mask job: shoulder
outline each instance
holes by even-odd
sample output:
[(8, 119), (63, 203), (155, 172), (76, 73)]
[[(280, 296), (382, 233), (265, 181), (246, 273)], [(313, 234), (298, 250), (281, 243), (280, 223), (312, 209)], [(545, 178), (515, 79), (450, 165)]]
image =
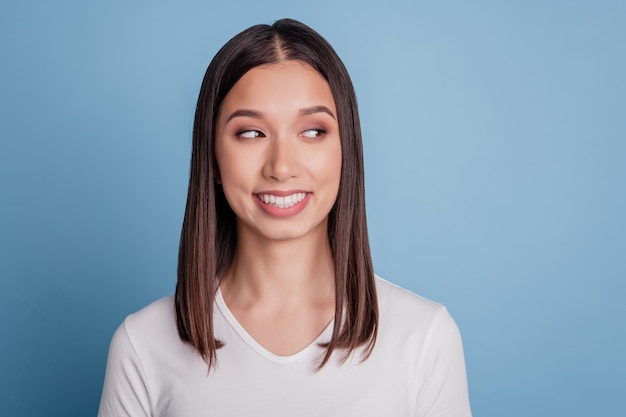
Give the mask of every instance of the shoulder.
[(169, 295), (155, 301), (138, 311), (126, 317), (123, 324), (129, 333), (136, 334), (159, 331), (166, 327), (171, 327), (172, 324), (175, 325), (175, 316), (174, 295)]
[(391, 332), (397, 335), (402, 334), (409, 337), (416, 337), (424, 341), (435, 335), (448, 335), (448, 337), (458, 337), (458, 328), (455, 322), (444, 305), (438, 302), (430, 300), (390, 282), (376, 275), (376, 284), (379, 306), (380, 321), (379, 321), (381, 333)]
[(388, 281), (376, 275), (376, 286), (378, 297), (379, 309), (386, 314), (390, 314), (394, 315), (399, 314), (412, 314), (429, 317), (435, 315), (439, 311), (446, 308), (441, 304), (423, 297)]
[[(178, 344), (180, 340), (177, 334), (174, 301), (174, 295), (169, 295), (153, 302), (140, 310), (127, 316), (123, 322), (118, 328), (113, 337), (111, 347), (125, 347), (126, 350), (130, 349), (139, 356), (152, 350), (154, 346), (160, 346), (162, 347), (173, 344)], [(157, 344), (153, 343), (158, 340)]]
[(155, 378), (155, 358), (162, 356), (162, 351), (154, 351), (172, 343), (176, 335), (173, 295), (156, 301), (137, 312), (128, 316), (118, 328), (112, 339), (109, 350), (105, 378), (98, 416), (119, 416), (123, 415), (144, 416), (152, 415), (154, 384), (159, 380)]
[(376, 276), (380, 315), (379, 328), (379, 337), (377, 341), (377, 356), (383, 359), (386, 369), (396, 367), (398, 376), (402, 374), (402, 370), (408, 370), (408, 382), (411, 392), (415, 393), (416, 415), (441, 416), (471, 416), (468, 394), (463, 348), (460, 332), (454, 320), (443, 305), (420, 296)]

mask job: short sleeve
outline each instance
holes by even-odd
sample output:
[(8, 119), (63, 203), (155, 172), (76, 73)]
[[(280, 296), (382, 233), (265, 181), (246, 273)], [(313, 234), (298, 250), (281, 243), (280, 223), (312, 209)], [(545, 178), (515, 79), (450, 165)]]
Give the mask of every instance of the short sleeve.
[(134, 348), (128, 333), (125, 322), (117, 330), (112, 339), (109, 351), (103, 390), (99, 409), (98, 417), (151, 417), (151, 412), (149, 388), (142, 363)]
[(471, 417), (465, 362), (460, 332), (455, 322), (443, 305), (436, 314), (428, 331), (424, 353), (419, 363), (424, 371), (424, 378), (419, 391), (416, 410), (418, 417)]

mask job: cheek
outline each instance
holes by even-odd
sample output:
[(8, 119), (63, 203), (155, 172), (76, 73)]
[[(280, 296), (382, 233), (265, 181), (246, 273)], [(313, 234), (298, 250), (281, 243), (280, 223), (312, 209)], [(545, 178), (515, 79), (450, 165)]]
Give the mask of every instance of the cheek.
[(219, 172), (218, 181), (221, 184), (225, 197), (232, 209), (235, 202), (233, 199), (236, 195), (235, 190), (240, 187), (240, 184), (244, 178), (241, 178), (242, 173), (239, 169), (237, 159), (225, 149), (220, 147), (216, 147), (216, 157), (218, 172)]
[(238, 160), (225, 158), (218, 161), (221, 176), (220, 181), (221, 187), (228, 204), (238, 218), (244, 216), (250, 189), (251, 189), (251, 182), (248, 174), (245, 170), (247, 165), (238, 164)]
[(226, 160), (221, 166), (220, 164), (221, 182), (227, 194), (229, 190), (237, 190), (249, 187), (250, 183), (250, 165), (244, 164), (240, 164), (237, 160), (231, 161)]
[(341, 176), (342, 158), (340, 145), (334, 145), (309, 159), (311, 169), (317, 173), (317, 178), (325, 183), (329, 187), (337, 188), (333, 192), (337, 192)]
[(250, 176), (255, 164), (253, 160), (246, 153), (228, 146), (216, 147), (216, 159), (220, 176), (220, 179), (223, 184), (235, 184), (245, 182), (246, 178)]
[(341, 176), (342, 166), (342, 151), (340, 141), (334, 147), (331, 152), (331, 156), (328, 161), (328, 165), (327, 168), (329, 172), (332, 172), (332, 176), (338, 184)]

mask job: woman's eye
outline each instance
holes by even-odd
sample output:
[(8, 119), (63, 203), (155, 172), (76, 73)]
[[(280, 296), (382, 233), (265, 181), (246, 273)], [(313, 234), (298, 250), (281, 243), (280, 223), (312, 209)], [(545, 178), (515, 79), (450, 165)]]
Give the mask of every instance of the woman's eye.
[(305, 137), (310, 138), (319, 138), (323, 137), (326, 133), (327, 132), (323, 129), (309, 129), (305, 131), (301, 134)]
[(252, 139), (261, 137), (265, 137), (265, 135), (261, 132), (257, 130), (242, 130), (244, 131), (240, 131), (235, 135), (238, 137), (248, 139)]

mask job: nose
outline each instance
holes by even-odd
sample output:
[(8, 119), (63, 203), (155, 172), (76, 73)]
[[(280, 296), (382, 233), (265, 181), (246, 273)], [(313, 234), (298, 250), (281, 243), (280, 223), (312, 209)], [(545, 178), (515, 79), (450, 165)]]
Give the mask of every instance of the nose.
[(267, 155), (263, 170), (264, 176), (275, 181), (284, 182), (290, 179), (298, 176), (300, 166), (298, 160), (298, 156), (297, 145), (294, 140), (285, 136), (272, 138), (268, 146)]

